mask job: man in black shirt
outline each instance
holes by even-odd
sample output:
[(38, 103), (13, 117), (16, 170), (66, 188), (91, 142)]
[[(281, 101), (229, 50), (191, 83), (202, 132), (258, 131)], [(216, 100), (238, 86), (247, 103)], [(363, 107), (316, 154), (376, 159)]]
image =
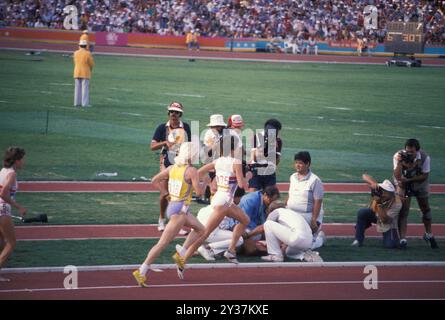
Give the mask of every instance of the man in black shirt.
[[(159, 125), (154, 134), (151, 143), (151, 151), (161, 150), (160, 161), (160, 172), (174, 163), (174, 159), (178, 152), (181, 144), (186, 141), (190, 141), (191, 135), (190, 126), (180, 120), (183, 113), (183, 105), (177, 102), (173, 102), (168, 107), (168, 112), (169, 120), (165, 123)], [(168, 185), (166, 180), (160, 182), (158, 186), (160, 191), (160, 215), (158, 223), (158, 230), (163, 231), (165, 227), (165, 213), (168, 203), (167, 196), (168, 198)]]

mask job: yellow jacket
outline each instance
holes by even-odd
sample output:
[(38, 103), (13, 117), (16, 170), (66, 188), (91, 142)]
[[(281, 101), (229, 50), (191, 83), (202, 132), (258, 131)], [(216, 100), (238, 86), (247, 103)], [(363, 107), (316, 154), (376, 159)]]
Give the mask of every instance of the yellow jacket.
[(87, 49), (89, 50), (90, 47), (89, 38), (88, 34), (82, 34), (79, 40), (79, 42), (83, 40), (86, 40), (87, 44)]
[(73, 57), (74, 61), (74, 72), (73, 77), (75, 78), (79, 78), (90, 79), (91, 77), (91, 73), (94, 65), (94, 61), (92, 56), (90, 52), (83, 48), (81, 48), (76, 51), (75, 52)]
[(193, 42), (197, 42), (198, 40), (198, 35), (196, 33), (194, 34), (190, 32), (188, 34), (187, 32), (186, 39), (186, 44)]

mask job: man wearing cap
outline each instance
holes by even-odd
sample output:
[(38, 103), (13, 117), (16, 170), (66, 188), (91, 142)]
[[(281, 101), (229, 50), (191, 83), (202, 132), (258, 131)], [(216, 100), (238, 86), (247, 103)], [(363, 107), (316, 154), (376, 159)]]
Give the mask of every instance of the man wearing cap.
[[(177, 102), (173, 102), (168, 107), (168, 112), (169, 120), (165, 123), (159, 125), (154, 134), (151, 143), (151, 151), (161, 150), (160, 161), (160, 171), (172, 165), (182, 142), (190, 141), (191, 137), (191, 133), (189, 125), (180, 120), (183, 114), (183, 105)], [(158, 228), (159, 232), (165, 230), (165, 213), (168, 203), (167, 196), (168, 198), (168, 188), (167, 181), (161, 181), (158, 186), (160, 191), (160, 214)]]
[(90, 43), (89, 38), (89, 32), (87, 29), (83, 30), (80, 40), (85, 40), (87, 43), (87, 47), (85, 48), (91, 52), (93, 52), (94, 48), (94, 45)]
[(369, 208), (363, 208), (358, 211), (357, 216), (355, 239), (351, 246), (356, 246), (361, 247), (363, 244), (365, 236), (365, 230), (370, 227), (371, 227), (372, 223), (377, 224), (377, 231), (382, 232), (383, 234), (383, 247), (392, 248), (398, 247), (399, 243), (398, 229), (398, 218), (400, 210), (402, 207), (401, 199), (396, 192), (394, 185), (388, 180), (384, 180), (383, 183), (378, 184), (372, 177), (364, 173), (361, 178), (368, 184), (372, 191), (372, 200)]
[(79, 43), (79, 49), (75, 52), (73, 56), (74, 64), (74, 75), (75, 83), (74, 106), (76, 107), (80, 106), (85, 107), (89, 106), (89, 82), (94, 64), (93, 58), (91, 54), (87, 49), (87, 44), (86, 40), (81, 40)]

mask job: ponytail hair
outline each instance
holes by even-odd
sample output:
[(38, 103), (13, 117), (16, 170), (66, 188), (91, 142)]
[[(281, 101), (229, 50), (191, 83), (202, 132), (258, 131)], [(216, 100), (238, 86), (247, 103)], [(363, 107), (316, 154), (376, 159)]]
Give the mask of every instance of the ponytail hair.
[(3, 158), (3, 167), (7, 168), (11, 168), (15, 163), (16, 161), (20, 160), (24, 157), (26, 153), (24, 149), (23, 148), (12, 146), (14, 147), (9, 147), (6, 151)]

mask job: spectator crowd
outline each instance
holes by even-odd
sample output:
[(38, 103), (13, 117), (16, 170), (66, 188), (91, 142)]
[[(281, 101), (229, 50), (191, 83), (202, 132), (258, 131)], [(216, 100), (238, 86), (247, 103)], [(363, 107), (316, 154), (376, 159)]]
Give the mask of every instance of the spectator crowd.
[[(3, 26), (30, 27), (62, 29), (65, 15), (63, 8), (68, 5), (74, 5), (78, 8), (79, 26), (94, 31), (150, 33), (164, 35), (184, 35), (191, 30), (198, 30), (201, 36), (216, 37), (227, 37), (280, 38), (284, 39), (313, 37), (319, 41), (332, 41), (353, 40), (366, 37), (369, 41), (383, 42), (386, 34), (386, 27), (388, 21), (423, 22), (426, 30), (426, 40), (428, 44), (445, 44), (444, 10), (445, 1), (411, 0), (194, 0), (162, 0), (158, 1), (148, 0), (87, 0), (79, 1), (61, 0), (0, 0), (0, 21)], [(367, 30), (365, 26), (364, 8), (368, 5), (374, 5), (378, 11), (378, 28)]]

